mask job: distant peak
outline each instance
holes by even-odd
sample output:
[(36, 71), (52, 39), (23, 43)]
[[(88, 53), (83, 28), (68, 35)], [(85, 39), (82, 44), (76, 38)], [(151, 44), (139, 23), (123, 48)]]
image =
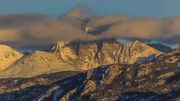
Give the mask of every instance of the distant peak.
[(91, 17), (92, 17), (93, 13), (92, 11), (81, 5), (78, 5), (74, 7), (66, 13), (66, 16), (71, 18), (71, 17), (75, 18), (84, 19)]
[(137, 40), (136, 40), (132, 43), (139, 43), (137, 44), (141, 43), (141, 44), (143, 43)]
[(134, 41), (129, 44), (134, 45), (136, 46), (137, 45), (145, 45), (145, 44), (137, 40)]

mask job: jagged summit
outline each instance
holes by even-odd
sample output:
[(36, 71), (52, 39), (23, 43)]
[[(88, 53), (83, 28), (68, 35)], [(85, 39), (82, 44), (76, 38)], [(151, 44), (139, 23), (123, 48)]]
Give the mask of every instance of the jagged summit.
[(125, 45), (127, 47), (128, 47), (130, 52), (138, 52), (136, 51), (141, 52), (147, 52), (148, 55), (148, 51), (149, 52), (153, 51), (159, 53), (157, 52), (161, 52), (157, 50), (156, 49), (145, 44), (137, 40), (135, 40), (135, 41)]
[(131, 43), (135, 44), (144, 44), (138, 40), (136, 40)]
[(130, 43), (126, 44), (125, 45), (125, 46), (136, 47), (146, 47), (147, 45), (137, 40), (134, 41)]
[(135, 63), (138, 58), (141, 57), (147, 57), (151, 55), (155, 55), (156, 56), (163, 53), (145, 44), (138, 41), (135, 41), (131, 43), (124, 45), (119, 43), (114, 39), (107, 39), (105, 40), (98, 40), (86, 42), (86, 41), (66, 42), (58, 42), (54, 47), (51, 52), (57, 55), (62, 58), (62, 60), (74, 65), (78, 68), (85, 70), (93, 68), (95, 68), (101, 65), (105, 65), (117, 63), (124, 64), (131, 64)]
[(139, 41), (140, 40), (134, 40), (136, 41), (132, 41), (132, 42), (125, 45), (132, 45), (134, 47), (145, 46), (149, 46), (144, 43)]
[(22, 57), (24, 55), (20, 53), (8, 46), (4, 45), (0, 45), (0, 71), (5, 69), (9, 67), (11, 65), (16, 61)]
[(73, 18), (82, 19), (87, 19), (91, 17), (92, 17), (93, 13), (91, 10), (87, 9), (85, 9), (87, 8), (81, 5), (78, 5), (74, 7), (65, 14), (65, 17)]

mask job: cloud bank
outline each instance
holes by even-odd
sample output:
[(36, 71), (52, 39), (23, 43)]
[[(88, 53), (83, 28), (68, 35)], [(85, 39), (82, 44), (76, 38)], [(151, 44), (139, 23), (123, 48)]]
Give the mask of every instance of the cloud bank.
[[(54, 43), (60, 40), (66, 41), (81, 40), (94, 40), (106, 38), (125, 38), (134, 39), (155, 40), (171, 44), (179, 44), (180, 42), (179, 37), (180, 39), (180, 17), (173, 17), (161, 19), (149, 18), (129, 18), (126, 16), (96, 16), (89, 11), (82, 9), (79, 7), (75, 7), (59, 18), (57, 19), (51, 19), (43, 15), (34, 14), (14, 15), (0, 15), (0, 43), (9, 43), (15, 45), (25, 46), (32, 45), (41, 45)], [(88, 33), (88, 34), (84, 32), (85, 27), (92, 27), (95, 31), (92, 33)]]

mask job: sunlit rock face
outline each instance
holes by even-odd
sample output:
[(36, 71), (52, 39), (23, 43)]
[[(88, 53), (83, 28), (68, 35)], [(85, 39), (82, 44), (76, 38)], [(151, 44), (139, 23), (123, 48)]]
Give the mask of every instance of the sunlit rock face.
[(136, 62), (138, 58), (143, 57), (148, 57), (152, 55), (158, 56), (159, 55), (163, 53), (159, 51), (151, 47), (150, 47), (147, 45), (138, 41), (135, 41), (129, 44), (125, 45), (124, 44), (124, 49), (122, 49), (122, 53), (120, 53), (125, 55), (122, 55), (119, 57), (120, 63), (125, 64), (123, 63), (128, 64), (132, 64)]
[(114, 39), (110, 39), (108, 40), (102, 40), (87, 42), (80, 41), (72, 42), (59, 42), (55, 45), (51, 51), (53, 53), (57, 55), (63, 59), (65, 61), (74, 65), (78, 68), (82, 69), (83, 70), (87, 70), (93, 68), (95, 68), (101, 65), (105, 65), (117, 63), (124, 64), (132, 64), (136, 62), (138, 57), (147, 57), (151, 55), (153, 55), (157, 56), (163, 53), (159, 51), (142, 43), (138, 41), (133, 42), (129, 44), (124, 45), (119, 43)]
[(67, 62), (71, 63), (71, 60), (75, 60), (77, 57), (78, 46), (78, 42), (71, 43), (69, 42), (58, 42), (51, 50), (52, 53), (56, 54), (62, 59)]
[(0, 71), (5, 70), (6, 69), (16, 61), (22, 57), (24, 55), (11, 48), (5, 45), (0, 45)]

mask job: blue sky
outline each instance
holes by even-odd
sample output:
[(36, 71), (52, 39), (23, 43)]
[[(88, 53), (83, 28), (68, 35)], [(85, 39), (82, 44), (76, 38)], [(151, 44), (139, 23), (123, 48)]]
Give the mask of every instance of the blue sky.
[(73, 7), (77, 5), (82, 5), (93, 10), (96, 14), (101, 15), (126, 15), (130, 17), (153, 17), (162, 18), (172, 16), (180, 16), (180, 0), (0, 0), (0, 14), (10, 14), (29, 13), (37, 13), (44, 14), (48, 15), (52, 17), (56, 17), (64, 13)]

